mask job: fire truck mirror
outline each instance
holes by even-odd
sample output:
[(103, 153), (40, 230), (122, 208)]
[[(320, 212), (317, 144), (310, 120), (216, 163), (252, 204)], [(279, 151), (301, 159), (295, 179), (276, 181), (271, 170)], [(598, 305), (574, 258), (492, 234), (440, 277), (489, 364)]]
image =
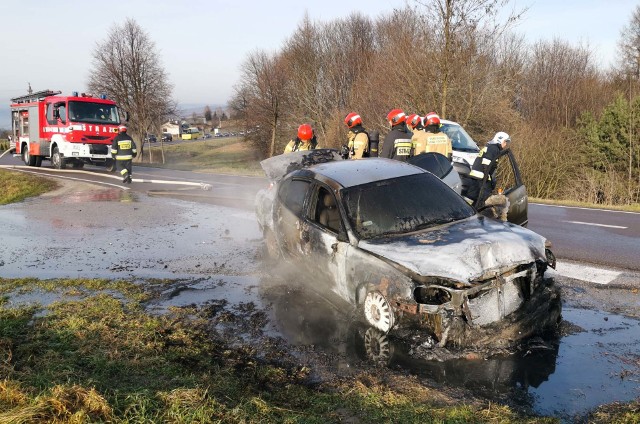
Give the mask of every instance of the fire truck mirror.
[(128, 122), (130, 118), (130, 115), (128, 111), (125, 111), (124, 114), (125, 121)]

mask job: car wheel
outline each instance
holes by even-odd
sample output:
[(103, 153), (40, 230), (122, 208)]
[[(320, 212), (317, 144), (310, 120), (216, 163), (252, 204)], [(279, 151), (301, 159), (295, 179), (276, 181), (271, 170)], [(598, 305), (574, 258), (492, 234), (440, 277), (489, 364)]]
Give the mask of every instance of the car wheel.
[(386, 334), (375, 328), (370, 327), (365, 331), (364, 338), (364, 345), (367, 358), (377, 364), (382, 364), (387, 365), (391, 358), (391, 345), (388, 337)]
[(388, 333), (394, 325), (394, 315), (390, 305), (382, 294), (378, 292), (370, 292), (365, 296), (364, 307), (364, 313), (366, 320), (372, 327), (376, 328), (384, 333)]
[(66, 164), (65, 160), (59, 152), (59, 151), (58, 147), (55, 147), (52, 154), (51, 161), (55, 169), (64, 169), (66, 168)]
[(22, 154), (22, 158), (26, 166), (35, 166), (36, 161), (36, 157), (29, 154), (29, 149), (27, 145), (23, 146)]
[(116, 165), (115, 160), (111, 159), (107, 159), (106, 162), (106, 170), (109, 172), (115, 172), (116, 170)]

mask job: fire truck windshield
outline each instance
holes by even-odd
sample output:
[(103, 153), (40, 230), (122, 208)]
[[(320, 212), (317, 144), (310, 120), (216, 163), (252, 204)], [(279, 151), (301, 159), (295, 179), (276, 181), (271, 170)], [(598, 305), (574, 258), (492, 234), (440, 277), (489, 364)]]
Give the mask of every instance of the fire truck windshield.
[(120, 123), (117, 106), (113, 105), (98, 103), (73, 101), (69, 101), (69, 120), (72, 122), (77, 122), (101, 124), (112, 124), (116, 125)]

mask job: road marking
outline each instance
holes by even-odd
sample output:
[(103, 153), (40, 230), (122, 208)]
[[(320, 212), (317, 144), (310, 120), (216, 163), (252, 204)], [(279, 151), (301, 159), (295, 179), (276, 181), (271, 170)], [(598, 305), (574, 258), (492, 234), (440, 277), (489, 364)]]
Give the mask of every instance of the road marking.
[(56, 178), (72, 180), (79, 181), (96, 184), (100, 184), (119, 188), (123, 190), (129, 190), (129, 187), (124, 187), (120, 185), (100, 181), (96, 181), (87, 179), (77, 178), (67, 176), (59, 175), (46, 174), (41, 172), (37, 172), (21, 169), (15, 169), (15, 171), (32, 174), (40, 176), (46, 176)]
[(605, 224), (593, 223), (577, 221), (560, 221), (563, 222), (577, 224), (584, 225), (597, 226), (611, 228), (623, 229), (627, 229), (628, 227), (623, 226), (609, 225)]
[(580, 207), (574, 206), (552, 205), (542, 203), (530, 202), (529, 201), (529, 205), (543, 206), (550, 207), (562, 208), (571, 209), (576, 209), (590, 211), (600, 211), (605, 212), (620, 213), (640, 215), (640, 212), (626, 211), (622, 211), (609, 209), (595, 208)]
[(556, 274), (570, 278), (604, 285), (608, 284), (622, 274), (622, 272), (601, 268), (592, 267), (581, 264), (568, 263), (558, 261), (555, 270), (549, 269), (551, 275)]

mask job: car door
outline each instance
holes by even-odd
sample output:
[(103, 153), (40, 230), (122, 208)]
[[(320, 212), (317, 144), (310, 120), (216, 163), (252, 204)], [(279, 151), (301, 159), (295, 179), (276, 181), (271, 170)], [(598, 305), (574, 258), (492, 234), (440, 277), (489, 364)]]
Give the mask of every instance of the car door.
[(302, 230), (308, 202), (309, 191), (312, 185), (310, 180), (299, 178), (290, 178), (285, 180), (280, 184), (277, 195), (274, 211), (274, 220), (275, 236), (278, 244), (281, 248), (285, 258), (292, 259), (296, 261), (304, 259), (305, 252), (302, 250), (303, 246), (302, 239)]
[(513, 153), (509, 148), (498, 160), (498, 166), (496, 172), (497, 183), (496, 190), (502, 189), (504, 194), (509, 200), (510, 205), (507, 217), (508, 221), (517, 225), (526, 226), (528, 223), (528, 198), (527, 191), (522, 179), (518, 165)]
[(342, 214), (338, 204), (338, 198), (332, 189), (325, 185), (317, 184), (312, 191), (309, 210), (303, 229), (301, 244), (301, 249), (310, 254), (311, 262), (310, 268), (318, 279), (314, 283), (322, 286), (347, 301), (354, 302), (355, 292), (348, 287), (346, 279), (346, 267), (347, 257), (350, 247), (343, 222)]

